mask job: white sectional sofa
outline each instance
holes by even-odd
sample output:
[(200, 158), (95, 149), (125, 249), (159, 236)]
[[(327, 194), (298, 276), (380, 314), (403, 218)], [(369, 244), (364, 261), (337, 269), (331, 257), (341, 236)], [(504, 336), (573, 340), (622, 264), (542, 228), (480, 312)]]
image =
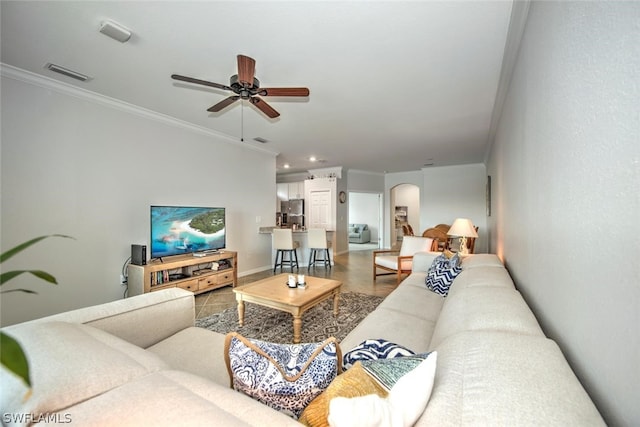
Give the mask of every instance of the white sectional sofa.
[[(299, 425), (296, 421), (230, 389), (222, 352), (224, 336), (194, 326), (194, 299), (192, 293), (179, 289), (171, 289), (56, 315), (2, 329), (21, 341), (31, 361), (33, 392), (28, 400), (23, 399), (26, 388), (4, 368), (0, 371), (0, 406), (4, 424), (29, 424), (35, 421), (46, 421), (50, 424), (101, 425), (239, 425), (274, 426)], [(455, 280), (446, 299), (430, 291), (425, 286), (425, 273), (437, 253), (423, 253), (415, 255), (412, 274), (341, 342), (343, 353), (366, 339), (383, 338), (418, 352), (437, 350), (438, 356), (434, 388), (429, 402), (416, 426), (604, 425), (602, 418), (572, 371), (557, 345), (545, 337), (533, 314), (515, 287), (507, 271), (495, 255), (474, 255), (464, 259), (462, 272)]]
[(35, 421), (45, 421), (49, 424), (138, 426), (221, 425), (236, 426), (301, 425), (289, 417), (231, 389), (222, 352), (224, 336), (195, 326), (194, 294), (179, 288), (175, 288), (142, 295), (114, 302), (77, 310), (4, 328), (4, 332), (19, 340), (30, 360), (34, 393), (24, 401), (26, 387), (3, 367), (0, 371), (0, 406), (4, 425), (28, 425)]
[(436, 350), (438, 354), (435, 382), (429, 403), (416, 426), (519, 426), (600, 426), (605, 424), (598, 411), (573, 372), (556, 343), (546, 338), (537, 321), (497, 256), (488, 254), (471, 255), (463, 259), (461, 273), (455, 278), (446, 298), (426, 289), (425, 280), (428, 268), (439, 253), (432, 252), (415, 254), (411, 274), (340, 343), (344, 352), (367, 339), (382, 339), (396, 343), (418, 353)]

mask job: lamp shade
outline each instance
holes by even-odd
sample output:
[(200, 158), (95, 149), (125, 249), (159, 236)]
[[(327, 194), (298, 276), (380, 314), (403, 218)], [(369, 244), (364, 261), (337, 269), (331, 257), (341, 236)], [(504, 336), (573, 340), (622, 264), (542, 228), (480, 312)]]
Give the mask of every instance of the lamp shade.
[(472, 237), (476, 238), (479, 237), (471, 220), (464, 218), (457, 218), (454, 222), (450, 229), (448, 230), (447, 234), (452, 236), (465, 237)]

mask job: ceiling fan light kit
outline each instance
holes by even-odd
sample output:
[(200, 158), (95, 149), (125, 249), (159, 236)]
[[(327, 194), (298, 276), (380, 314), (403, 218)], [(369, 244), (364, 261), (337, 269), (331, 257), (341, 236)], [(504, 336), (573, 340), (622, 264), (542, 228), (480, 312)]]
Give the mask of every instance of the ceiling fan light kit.
[(255, 76), (255, 60), (247, 56), (241, 55), (237, 55), (237, 62), (238, 74), (231, 76), (229, 86), (176, 74), (171, 75), (172, 79), (197, 84), (203, 85), (233, 92), (235, 95), (230, 96), (207, 109), (210, 112), (218, 112), (222, 110), (240, 99), (247, 100), (267, 116), (274, 119), (280, 115), (276, 110), (260, 97), (273, 96), (281, 96), (304, 97), (309, 96), (309, 89), (304, 87), (276, 88), (260, 88), (260, 82)]

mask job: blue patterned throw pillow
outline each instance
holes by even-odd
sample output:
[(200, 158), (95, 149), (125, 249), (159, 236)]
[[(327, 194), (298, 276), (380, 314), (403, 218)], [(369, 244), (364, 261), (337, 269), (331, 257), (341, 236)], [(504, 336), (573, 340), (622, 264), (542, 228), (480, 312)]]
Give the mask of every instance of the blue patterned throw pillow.
[(445, 297), (448, 295), (449, 289), (453, 281), (462, 270), (460, 263), (460, 259), (457, 254), (450, 259), (443, 254), (435, 258), (427, 273), (425, 281), (427, 288)]
[(340, 350), (336, 339), (332, 337), (321, 343), (287, 344), (280, 344), (245, 338), (233, 331), (227, 335), (225, 341), (225, 360), (233, 388), (276, 410), (280, 411), (297, 419), (308, 404), (318, 395), (325, 390), (341, 370)]
[(343, 358), (343, 366), (345, 370), (349, 368), (358, 361), (375, 360), (393, 358), (400, 356), (406, 356), (413, 355), (414, 352), (400, 345), (381, 339), (369, 339), (364, 341), (345, 354)]

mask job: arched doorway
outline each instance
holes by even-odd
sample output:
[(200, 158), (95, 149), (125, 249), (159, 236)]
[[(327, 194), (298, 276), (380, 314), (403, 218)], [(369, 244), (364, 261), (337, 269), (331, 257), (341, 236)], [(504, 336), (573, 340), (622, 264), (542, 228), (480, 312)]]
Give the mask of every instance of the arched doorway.
[(391, 247), (399, 246), (404, 235), (402, 225), (410, 225), (413, 229), (416, 235), (421, 235), (420, 220), (420, 189), (417, 185), (411, 184), (398, 184), (390, 189), (390, 205), (391, 211), (389, 216), (390, 220), (389, 226), (391, 243)]

